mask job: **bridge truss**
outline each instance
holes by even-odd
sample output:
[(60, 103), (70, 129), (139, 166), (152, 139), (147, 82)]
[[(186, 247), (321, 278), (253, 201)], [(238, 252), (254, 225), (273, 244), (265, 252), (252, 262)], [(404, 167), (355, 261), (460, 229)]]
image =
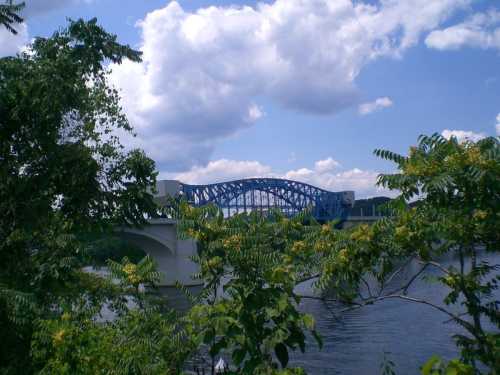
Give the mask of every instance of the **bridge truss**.
[(206, 185), (196, 185), (180, 184), (180, 193), (191, 205), (200, 206), (212, 203), (222, 209), (225, 216), (229, 216), (239, 213), (254, 211), (266, 212), (272, 208), (279, 208), (285, 215), (292, 216), (305, 209), (310, 208), (314, 217), (320, 221), (327, 221), (335, 219), (345, 219), (354, 202), (354, 192), (350, 191), (338, 192), (332, 192), (315, 187), (311, 185), (291, 180), (272, 178), (253, 178)]

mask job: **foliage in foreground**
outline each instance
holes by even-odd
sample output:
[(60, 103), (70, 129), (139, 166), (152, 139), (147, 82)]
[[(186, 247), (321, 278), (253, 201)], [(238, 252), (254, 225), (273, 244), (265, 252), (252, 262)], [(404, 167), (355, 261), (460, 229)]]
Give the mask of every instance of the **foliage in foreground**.
[[(487, 138), (475, 143), (470, 142), (460, 143), (454, 138), (447, 140), (437, 134), (431, 137), (421, 137), (418, 146), (411, 148), (409, 156), (398, 155), (388, 151), (378, 150), (376, 154), (397, 163), (399, 173), (380, 176), (378, 184), (401, 192), (400, 198), (392, 204), (393, 216), (381, 220), (372, 226), (361, 226), (351, 231), (339, 231), (328, 236), (319, 236), (315, 246), (325, 250), (319, 284), (321, 288), (333, 287), (339, 300), (357, 308), (388, 299), (398, 299), (414, 303), (424, 304), (441, 312), (460, 327), (454, 337), (461, 352), (461, 362), (451, 362), (445, 366), (441, 361), (432, 360), (423, 368), (425, 373), (476, 373), (486, 367), (492, 375), (500, 372), (500, 323), (498, 290), (500, 279), (499, 266), (480, 259), (480, 255), (500, 251), (500, 145), (498, 139)], [(411, 285), (429, 268), (433, 268), (441, 275), (434, 281), (449, 292), (441, 305), (411, 295)], [(392, 282), (409, 262), (418, 262), (419, 268), (415, 275), (396, 287)], [(458, 266), (444, 266), (439, 262), (447, 253), (457, 258)], [(378, 287), (369, 287), (367, 281), (370, 277), (378, 281)], [(409, 209), (405, 203), (416, 198), (419, 202)], [(447, 365), (456, 372), (446, 372)]]
[(94, 275), (82, 272), (89, 243), (81, 240), (97, 233), (107, 233), (116, 225), (143, 224), (146, 214), (154, 214), (156, 208), (148, 188), (155, 183), (154, 162), (137, 149), (126, 153), (113, 132), (119, 130), (130, 133), (131, 129), (121, 110), (117, 92), (108, 85), (105, 64), (110, 61), (117, 63), (126, 58), (138, 61), (141, 54), (117, 43), (115, 36), (108, 34), (93, 20), (87, 21), (70, 21), (68, 28), (55, 33), (50, 39), (39, 38), (21, 55), (0, 59), (0, 259), (0, 330), (2, 338), (0, 349), (0, 372), (8, 374), (29, 373), (44, 369), (45, 364), (38, 360), (37, 347), (32, 345), (43, 322), (57, 320), (65, 313), (79, 317), (87, 310), (99, 311), (104, 303), (110, 303), (121, 295), (121, 291)]
[[(200, 298), (207, 303), (196, 304), (187, 315), (188, 331), (196, 345), (207, 344), (212, 360), (224, 353), (231, 357), (230, 367), (235, 374), (265, 374), (278, 373), (278, 362), (282, 369), (288, 368), (289, 351), (299, 350), (305, 351), (305, 332), (310, 331), (321, 347), (321, 339), (316, 331), (313, 317), (297, 310), (301, 298), (294, 293), (294, 287), (310, 273), (302, 266), (312, 263), (313, 254), (305, 245), (313, 227), (304, 224), (307, 215), (300, 215), (290, 220), (276, 211), (264, 216), (259, 213), (239, 215), (224, 219), (222, 212), (213, 206), (194, 208), (182, 203), (180, 207), (182, 220), (179, 226), (183, 234), (197, 240), (199, 255), (196, 260), (200, 265), (200, 277), (206, 286)], [(294, 369), (292, 373), (301, 373), (301, 369)]]
[(160, 279), (153, 262), (149, 257), (145, 257), (139, 264), (130, 263), (126, 258), (120, 263), (110, 261), (111, 279), (102, 282), (110, 284), (119, 291), (116, 298), (106, 305), (108, 315), (106, 320), (96, 320), (95, 317), (99, 315), (102, 304), (90, 306), (83, 300), (79, 307), (68, 306), (57, 319), (40, 320), (32, 342), (32, 351), (35, 363), (39, 365), (41, 374), (173, 374), (181, 372), (181, 368), (191, 348), (177, 314), (162, 308), (161, 301), (145, 293), (139, 286), (153, 288)]

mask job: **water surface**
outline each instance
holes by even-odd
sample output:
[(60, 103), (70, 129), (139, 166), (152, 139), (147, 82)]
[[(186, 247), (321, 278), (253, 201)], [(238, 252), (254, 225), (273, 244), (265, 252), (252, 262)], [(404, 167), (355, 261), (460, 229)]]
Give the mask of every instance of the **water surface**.
[[(344, 307), (316, 300), (304, 299), (301, 304), (301, 310), (310, 313), (316, 318), (317, 328), (323, 337), (324, 347), (320, 352), (313, 339), (309, 337), (306, 354), (294, 353), (292, 363), (300, 366), (307, 370), (309, 374), (381, 374), (380, 367), (384, 359), (384, 354), (395, 363), (396, 374), (418, 374), (420, 366), (434, 354), (450, 359), (458, 357), (458, 351), (452, 337), (456, 332), (464, 332), (454, 323), (448, 321), (449, 317), (441, 312), (429, 306), (401, 300), (385, 300), (370, 306), (340, 314), (336, 311)], [(408, 295), (424, 299), (443, 306), (443, 298), (447, 293), (446, 289), (422, 276), (410, 288)], [(420, 264), (413, 263), (409, 265), (399, 280), (394, 280), (394, 284), (403, 282), (420, 269)], [(491, 264), (500, 264), (500, 254), (480, 256)], [(440, 275), (437, 270), (431, 268), (424, 276)], [(443, 265), (456, 264), (455, 259), (442, 260)], [(306, 285), (301, 292), (312, 292), (310, 285)], [(500, 298), (500, 294), (497, 289), (496, 298)], [(454, 311), (462, 311), (458, 308)]]
[[(448, 321), (448, 316), (428, 306), (400, 300), (387, 300), (356, 310), (340, 313), (345, 307), (323, 301), (303, 298), (300, 309), (315, 316), (317, 328), (323, 338), (324, 346), (320, 351), (313, 338), (309, 336), (305, 353), (296, 352), (291, 354), (291, 364), (303, 367), (310, 374), (338, 374), (349, 375), (380, 374), (384, 356), (395, 363), (394, 371), (398, 374), (419, 374), (419, 367), (434, 354), (447, 359), (457, 358), (458, 352), (452, 337), (455, 333), (463, 331), (454, 323)], [(424, 299), (442, 306), (442, 302), (447, 290), (434, 282), (427, 280), (428, 276), (440, 276), (438, 269), (429, 268), (410, 288), (408, 295)], [(184, 310), (188, 308), (188, 302), (176, 288), (162, 288), (162, 292), (176, 309)], [(420, 269), (421, 265), (415, 262), (408, 265), (398, 278), (393, 279), (392, 287), (405, 282)], [(296, 292), (303, 295), (315, 296), (315, 292), (311, 281), (297, 287)], [(483, 255), (478, 259), (486, 260), (491, 264), (500, 264), (500, 255)], [(444, 266), (457, 263), (456, 259), (448, 258), (441, 261)], [(496, 299), (500, 298), (497, 292)], [(455, 311), (460, 311), (459, 306)]]

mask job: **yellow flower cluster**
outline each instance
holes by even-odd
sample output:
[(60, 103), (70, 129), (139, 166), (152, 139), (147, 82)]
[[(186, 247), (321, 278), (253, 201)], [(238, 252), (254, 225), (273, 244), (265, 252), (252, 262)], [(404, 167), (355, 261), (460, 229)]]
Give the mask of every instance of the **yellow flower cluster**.
[(480, 164), (482, 160), (481, 153), (478, 147), (470, 147), (467, 151), (467, 158), (469, 163), (473, 165), (478, 164)]
[(420, 171), (418, 167), (415, 163), (409, 162), (410, 163), (405, 163), (403, 166), (403, 170), (405, 174), (410, 175), (417, 175), (421, 172)]
[(401, 240), (407, 238), (409, 235), (409, 231), (407, 227), (403, 225), (404, 226), (400, 226), (396, 227), (395, 232), (395, 234), (396, 238)]
[(351, 240), (358, 241), (364, 241), (369, 242), (372, 238), (372, 232), (370, 227), (366, 224), (362, 224), (355, 229), (350, 236)]
[(196, 238), (197, 236), (197, 232), (191, 228), (190, 228), (186, 230), (186, 234), (191, 238)]
[(236, 234), (229, 237), (223, 240), (223, 245), (224, 249), (240, 251), (241, 249), (243, 238), (240, 234)]
[(292, 246), (291, 250), (293, 253), (298, 254), (305, 252), (307, 250), (307, 246), (305, 242), (303, 241), (295, 241)]
[(348, 262), (348, 250), (344, 248), (339, 251), (339, 257), (338, 257), (340, 262), (344, 264)]
[(485, 220), (488, 216), (488, 212), (483, 210), (476, 210), (474, 213), (473, 217), (477, 220)]
[(314, 248), (315, 251), (320, 253), (324, 253), (328, 251), (329, 247), (329, 243), (328, 242), (323, 240), (320, 240), (315, 243)]
[(66, 312), (61, 315), (61, 320), (66, 321), (70, 320), (71, 316), (69, 313)]
[(332, 230), (330, 226), (331, 225), (323, 224), (321, 228), (321, 234), (323, 235), (327, 235), (333, 232), (332, 231)]
[(132, 284), (139, 284), (141, 280), (140, 276), (138, 275), (137, 274), (137, 267), (136, 265), (131, 263), (127, 263), (123, 268), (123, 270), (127, 276), (127, 280)]
[(218, 256), (216, 256), (209, 259), (209, 260), (205, 262), (206, 267), (211, 270), (216, 270), (222, 267), (222, 258)]
[(128, 263), (123, 267), (123, 271), (128, 275), (134, 274), (136, 271), (137, 266), (135, 264), (131, 263)]
[(58, 344), (62, 342), (64, 338), (66, 331), (64, 329), (60, 329), (60, 330), (56, 332), (53, 336), (53, 340), (55, 344)]

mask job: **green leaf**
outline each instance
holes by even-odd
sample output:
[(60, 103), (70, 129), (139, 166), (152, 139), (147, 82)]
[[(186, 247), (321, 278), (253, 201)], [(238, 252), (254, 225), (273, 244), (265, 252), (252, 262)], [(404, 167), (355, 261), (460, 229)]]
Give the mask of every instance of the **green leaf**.
[(433, 375), (435, 367), (440, 365), (442, 360), (441, 359), (441, 358), (435, 355), (434, 355), (422, 366), (421, 373), (423, 375)]
[(242, 362), (245, 357), (247, 352), (246, 349), (242, 348), (241, 349), (237, 349), (233, 350), (232, 357), (233, 360), (236, 365), (239, 366)]
[(313, 329), (312, 334), (316, 341), (318, 345), (320, 350), (323, 348), (323, 342), (322, 338), (319, 333), (315, 330), (314, 331)]
[(289, 360), (288, 351), (287, 347), (282, 343), (278, 343), (275, 347), (275, 353), (282, 367), (282, 368), (286, 368), (287, 365)]
[(315, 326), (315, 321), (313, 316), (309, 314), (304, 314), (302, 318), (304, 324), (308, 330), (313, 330)]

